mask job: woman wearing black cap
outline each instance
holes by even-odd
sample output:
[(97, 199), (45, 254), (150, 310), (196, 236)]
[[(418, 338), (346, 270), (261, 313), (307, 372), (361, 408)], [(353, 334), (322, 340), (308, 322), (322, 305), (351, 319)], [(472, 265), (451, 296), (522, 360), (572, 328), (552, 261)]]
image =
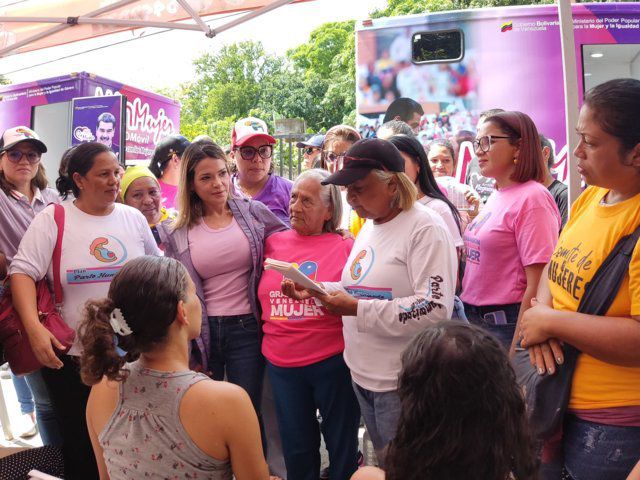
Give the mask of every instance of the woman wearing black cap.
[(329, 177), (323, 183), (347, 186), (347, 201), (361, 218), (369, 218), (358, 235), (339, 282), (324, 282), (327, 295), (318, 295), (306, 290), (296, 291), (290, 283), (283, 283), (283, 293), (300, 300), (315, 295), (329, 311), (342, 316), (345, 345), (344, 358), (351, 371), (354, 387), (366, 425), (380, 462), (384, 463), (384, 449), (395, 434), (400, 408), (397, 387), (401, 353), (415, 335), (429, 323), (450, 318), (453, 306), (457, 260), (452, 238), (435, 213), (416, 204), (417, 191), (410, 179), (404, 174), (404, 160), (397, 148), (387, 141), (375, 138), (357, 141), (346, 153), (342, 169)]
[(149, 167), (151, 171), (156, 177), (160, 186), (162, 198), (162, 203), (167, 209), (172, 210), (176, 209), (175, 199), (177, 194), (180, 177), (180, 168), (181, 156), (190, 143), (186, 137), (174, 134), (163, 138), (157, 145), (150, 163)]

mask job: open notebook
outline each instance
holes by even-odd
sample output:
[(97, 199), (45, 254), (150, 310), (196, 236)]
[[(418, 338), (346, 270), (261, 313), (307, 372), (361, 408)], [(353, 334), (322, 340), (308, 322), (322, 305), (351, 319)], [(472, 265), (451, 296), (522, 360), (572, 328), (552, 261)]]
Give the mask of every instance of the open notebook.
[(327, 294), (321, 284), (315, 282), (303, 273), (298, 270), (294, 265), (288, 262), (276, 260), (267, 257), (264, 264), (266, 270), (274, 270), (280, 273), (285, 277), (292, 280), (297, 284), (305, 288), (322, 294)]

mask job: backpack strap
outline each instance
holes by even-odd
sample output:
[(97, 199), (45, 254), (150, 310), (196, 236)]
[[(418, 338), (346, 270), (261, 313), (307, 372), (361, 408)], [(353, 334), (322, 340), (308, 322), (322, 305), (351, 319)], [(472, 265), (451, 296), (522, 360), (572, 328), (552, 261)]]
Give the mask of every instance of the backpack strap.
[(56, 306), (60, 306), (62, 303), (61, 267), (61, 252), (65, 221), (65, 211), (63, 206), (59, 204), (54, 204), (54, 220), (57, 226), (57, 236), (56, 243), (54, 248), (52, 262), (53, 262), (54, 300)]

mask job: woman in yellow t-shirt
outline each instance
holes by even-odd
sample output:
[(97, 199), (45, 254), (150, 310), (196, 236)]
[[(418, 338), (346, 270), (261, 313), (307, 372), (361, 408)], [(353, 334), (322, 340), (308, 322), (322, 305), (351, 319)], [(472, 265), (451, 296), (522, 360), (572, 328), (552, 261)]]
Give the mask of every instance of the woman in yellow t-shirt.
[(562, 433), (563, 462), (552, 463), (564, 467), (564, 477), (576, 480), (624, 480), (640, 457), (640, 243), (633, 252), (629, 272), (605, 317), (575, 313), (586, 286), (619, 239), (632, 233), (640, 224), (640, 81), (632, 79), (611, 80), (594, 88), (586, 94), (577, 127), (580, 141), (574, 152), (578, 162), (578, 170), (589, 186), (572, 206), (570, 219), (563, 231), (551, 260), (545, 269), (533, 307), (523, 314), (516, 336), (529, 351), (541, 374), (553, 374), (562, 364), (562, 343), (572, 344), (581, 351), (574, 374), (571, 395)]

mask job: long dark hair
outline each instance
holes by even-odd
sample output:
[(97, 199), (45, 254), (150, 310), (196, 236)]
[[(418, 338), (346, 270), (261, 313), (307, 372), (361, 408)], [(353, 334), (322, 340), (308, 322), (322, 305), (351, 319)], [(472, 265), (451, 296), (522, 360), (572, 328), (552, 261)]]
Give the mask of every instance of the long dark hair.
[(96, 142), (86, 142), (66, 151), (63, 156), (63, 160), (66, 161), (66, 171), (59, 170), (60, 175), (56, 181), (56, 187), (60, 195), (66, 200), (70, 190), (76, 198), (80, 198), (80, 190), (73, 179), (73, 174), (77, 172), (82, 176), (86, 176), (93, 166), (95, 162), (95, 158), (102, 153), (112, 153), (111, 149), (102, 143)]
[(526, 417), (524, 401), (504, 348), (488, 333), (478, 327), (449, 320), (428, 327), (414, 338), (403, 354), (398, 391), (401, 402), (401, 413), (396, 436), (390, 445), (386, 463), (387, 480), (465, 480), (471, 477), (486, 480), (505, 480), (513, 475), (516, 480), (532, 480), (537, 478), (537, 461), (533, 437)]
[(387, 140), (402, 152), (410, 156), (413, 162), (419, 166), (417, 180), (420, 191), (426, 196), (443, 201), (447, 204), (451, 211), (459, 230), (461, 231), (461, 217), (457, 209), (453, 204), (441, 191), (432, 173), (425, 150), (419, 141), (414, 137), (403, 135), (396, 135)]
[[(134, 361), (140, 354), (151, 350), (166, 339), (170, 326), (176, 317), (178, 302), (186, 299), (186, 290), (188, 283), (188, 273), (181, 263), (168, 257), (142, 256), (127, 262), (115, 276), (110, 285), (108, 295), (105, 299), (88, 301), (85, 306), (84, 319), (79, 328), (79, 335), (83, 350), (81, 361), (81, 376), (84, 383), (90, 385), (97, 383), (105, 376), (110, 379), (119, 381), (126, 377), (126, 372), (121, 369), (127, 361)], [(110, 318), (117, 307), (133, 333), (123, 336), (115, 333), (110, 323)], [(127, 354), (122, 357), (116, 348), (118, 346)]]

